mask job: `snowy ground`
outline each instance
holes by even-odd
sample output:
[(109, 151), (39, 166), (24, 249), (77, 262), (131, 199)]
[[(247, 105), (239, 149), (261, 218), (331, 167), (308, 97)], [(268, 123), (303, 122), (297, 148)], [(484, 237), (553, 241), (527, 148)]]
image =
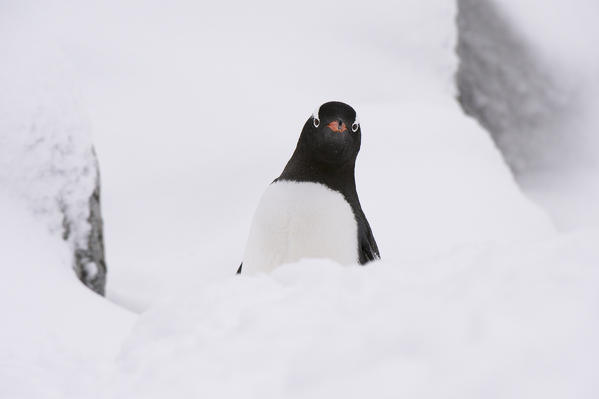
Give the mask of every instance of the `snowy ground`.
[[(62, 243), (48, 236), (8, 193), (0, 192), (1, 241), (8, 243), (0, 258), (4, 276), (0, 284), (0, 310), (6, 322), (0, 332), (0, 397), (114, 398), (213, 397), (400, 397), (595, 397), (598, 388), (593, 368), (599, 349), (593, 338), (599, 333), (598, 295), (599, 267), (598, 229), (559, 234), (543, 211), (523, 196), (489, 137), (475, 122), (464, 116), (454, 99), (454, 6), (447, 1), (409, 2), (344, 2), (343, 8), (331, 1), (287, 5), (267, 1), (218, 6), (179, 1), (166, 6), (151, 2), (86, 4), (68, 1), (51, 7), (40, 3), (7, 3), (2, 17), (13, 22), (8, 38), (18, 43), (49, 41), (71, 66), (87, 107), (101, 166), (108, 268), (108, 302), (83, 289), (69, 271)], [(357, 168), (357, 188), (381, 250), (383, 263), (346, 268), (321, 260), (309, 260), (280, 268), (271, 275), (235, 277), (253, 211), (266, 185), (278, 175), (292, 151), (301, 126), (316, 105), (334, 99), (347, 101), (359, 111), (363, 129), (363, 145)]]
[(0, 241), (2, 245), (0, 256), (3, 277), (0, 281), (0, 313), (3, 317), (0, 332), (0, 398), (75, 398), (88, 397), (89, 388), (97, 385), (110, 368), (122, 342), (135, 320), (132, 314), (105, 300), (93, 293), (79, 282), (71, 269), (70, 251), (66, 244), (48, 233), (45, 223), (31, 217), (29, 210), (0, 188)]
[(447, 397), (497, 398), (514, 397), (595, 397), (598, 387), (594, 365), (599, 349), (594, 338), (599, 331), (597, 309), (599, 274), (598, 232), (587, 232), (552, 239), (532, 245), (466, 247), (420, 262), (383, 263), (367, 268), (346, 268), (323, 261), (308, 261), (282, 267), (270, 276), (231, 278), (190, 287), (164, 299), (140, 317), (119, 358), (114, 397), (163, 397), (171, 393), (174, 385), (183, 397), (340, 397), (359, 398), (367, 396), (432, 398)]

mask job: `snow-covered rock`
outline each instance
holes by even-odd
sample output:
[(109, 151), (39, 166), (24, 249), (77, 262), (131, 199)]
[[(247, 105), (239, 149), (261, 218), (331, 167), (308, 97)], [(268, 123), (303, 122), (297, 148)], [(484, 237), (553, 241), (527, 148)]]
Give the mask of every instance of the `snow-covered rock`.
[(596, 110), (599, 103), (599, 30), (596, 23), (599, 7), (597, 1), (577, 0), (569, 2), (548, 2), (540, 0), (458, 0), (458, 41), (457, 52), (460, 58), (457, 80), (460, 101), (465, 111), (473, 116), (488, 130), (514, 172), (522, 189), (551, 215), (558, 228), (568, 230), (580, 227), (599, 225), (599, 139), (596, 133), (599, 128), (599, 121)]
[(59, 49), (54, 43), (38, 42), (38, 38), (29, 37), (25, 28), (15, 28), (11, 31), (10, 24), (3, 26), (0, 48), (5, 61), (0, 69), (0, 185), (6, 190), (14, 193), (38, 219), (44, 223), (52, 234), (68, 242), (72, 255), (71, 265), (82, 282), (99, 294), (104, 294), (106, 277), (102, 219), (100, 207), (100, 185), (98, 163), (91, 140), (91, 130), (88, 118), (79, 102), (71, 72)]
[(460, 61), (456, 77), (460, 102), (467, 113), (475, 117), (490, 133), (508, 163), (517, 174), (559, 162), (570, 155), (566, 150), (574, 141), (572, 135), (564, 135), (561, 124), (564, 118), (576, 105), (572, 100), (577, 100), (569, 87), (565, 85), (527, 37), (507, 15), (500, 1), (490, 0), (458, 0), (458, 40), (457, 51)]

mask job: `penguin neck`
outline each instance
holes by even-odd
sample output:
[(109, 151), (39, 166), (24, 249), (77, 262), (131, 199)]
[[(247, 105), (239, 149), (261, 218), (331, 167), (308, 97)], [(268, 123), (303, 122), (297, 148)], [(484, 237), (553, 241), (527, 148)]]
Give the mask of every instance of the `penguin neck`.
[(355, 178), (355, 157), (341, 164), (337, 164), (324, 162), (318, 159), (314, 156), (313, 152), (304, 146), (299, 145), (288, 162), (282, 173), (275, 181), (288, 181), (320, 183), (333, 190), (340, 192), (350, 204), (359, 206), (359, 202), (356, 189)]

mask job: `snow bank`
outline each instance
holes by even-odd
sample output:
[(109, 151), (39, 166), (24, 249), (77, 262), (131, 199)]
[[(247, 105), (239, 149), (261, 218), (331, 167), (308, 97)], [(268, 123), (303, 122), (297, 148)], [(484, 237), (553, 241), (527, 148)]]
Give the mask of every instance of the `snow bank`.
[(590, 231), (524, 246), (483, 246), (463, 248), (423, 262), (409, 263), (380, 263), (367, 267), (345, 268), (327, 261), (309, 260), (282, 267), (270, 275), (232, 277), (207, 284), (198, 283), (163, 300), (141, 316), (121, 352), (110, 397), (162, 398), (166, 396), (234, 398), (239, 396), (273, 398), (358, 397), (467, 398), (496, 397), (593, 398), (599, 387), (593, 371), (599, 348), (595, 338), (599, 332), (598, 301), (599, 266), (598, 231)]
[[(428, 93), (426, 98), (414, 99), (396, 104), (370, 106), (362, 110), (362, 119), (370, 134), (365, 140), (365, 150), (358, 161), (357, 172), (358, 188), (362, 193), (365, 211), (370, 219), (384, 259), (400, 259), (447, 251), (460, 246), (484, 243), (496, 243), (539, 239), (553, 234), (553, 227), (543, 212), (523, 197), (497, 149), (491, 145), (488, 135), (472, 120), (461, 115), (458, 105), (451, 98)], [(398, 115), (395, 133), (389, 134), (386, 125), (390, 115)]]
[(362, 397), (376, 392), (377, 397), (482, 397), (593, 397), (597, 388), (593, 365), (599, 353), (595, 338), (599, 328), (597, 313), (599, 273), (598, 230), (553, 238), (533, 245), (471, 246), (413, 262), (383, 262), (366, 267), (345, 267), (323, 260), (308, 260), (282, 267), (270, 275), (232, 276), (211, 281), (188, 281), (136, 319), (82, 287), (65, 266), (69, 261), (69, 246), (52, 235), (15, 200), (0, 194), (0, 242), (6, 245), (0, 255), (4, 278), (0, 280), (2, 327), (0, 335), (0, 397), (113, 398), (148, 398), (209, 396), (214, 397)]
[(2, 317), (2, 326), (0, 330), (0, 398), (37, 398), (92, 397), (101, 376), (106, 373), (119, 349), (119, 345), (134, 321), (131, 315), (94, 294), (78, 282), (76, 277), (69, 268), (72, 254), (68, 245), (58, 237), (48, 233), (44, 220), (34, 219), (22, 200), (5, 193), (3, 188), (0, 192), (0, 242), (2, 246), (0, 253), (0, 313)]

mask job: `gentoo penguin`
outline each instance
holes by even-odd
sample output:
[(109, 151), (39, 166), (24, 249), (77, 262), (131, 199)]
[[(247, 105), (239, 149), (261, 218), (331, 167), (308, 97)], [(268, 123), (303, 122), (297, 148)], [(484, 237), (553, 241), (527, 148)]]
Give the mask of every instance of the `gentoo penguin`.
[(361, 143), (361, 126), (354, 109), (343, 102), (327, 102), (319, 107), (305, 123), (294, 152), (280, 176), (269, 186), (261, 199), (253, 219), (242, 264), (238, 268), (237, 273), (267, 272), (282, 264), (298, 261), (303, 258), (329, 258), (342, 264), (365, 263), (380, 258), (379, 251), (369, 224), (361, 207), (356, 189), (354, 172), (356, 159)]

